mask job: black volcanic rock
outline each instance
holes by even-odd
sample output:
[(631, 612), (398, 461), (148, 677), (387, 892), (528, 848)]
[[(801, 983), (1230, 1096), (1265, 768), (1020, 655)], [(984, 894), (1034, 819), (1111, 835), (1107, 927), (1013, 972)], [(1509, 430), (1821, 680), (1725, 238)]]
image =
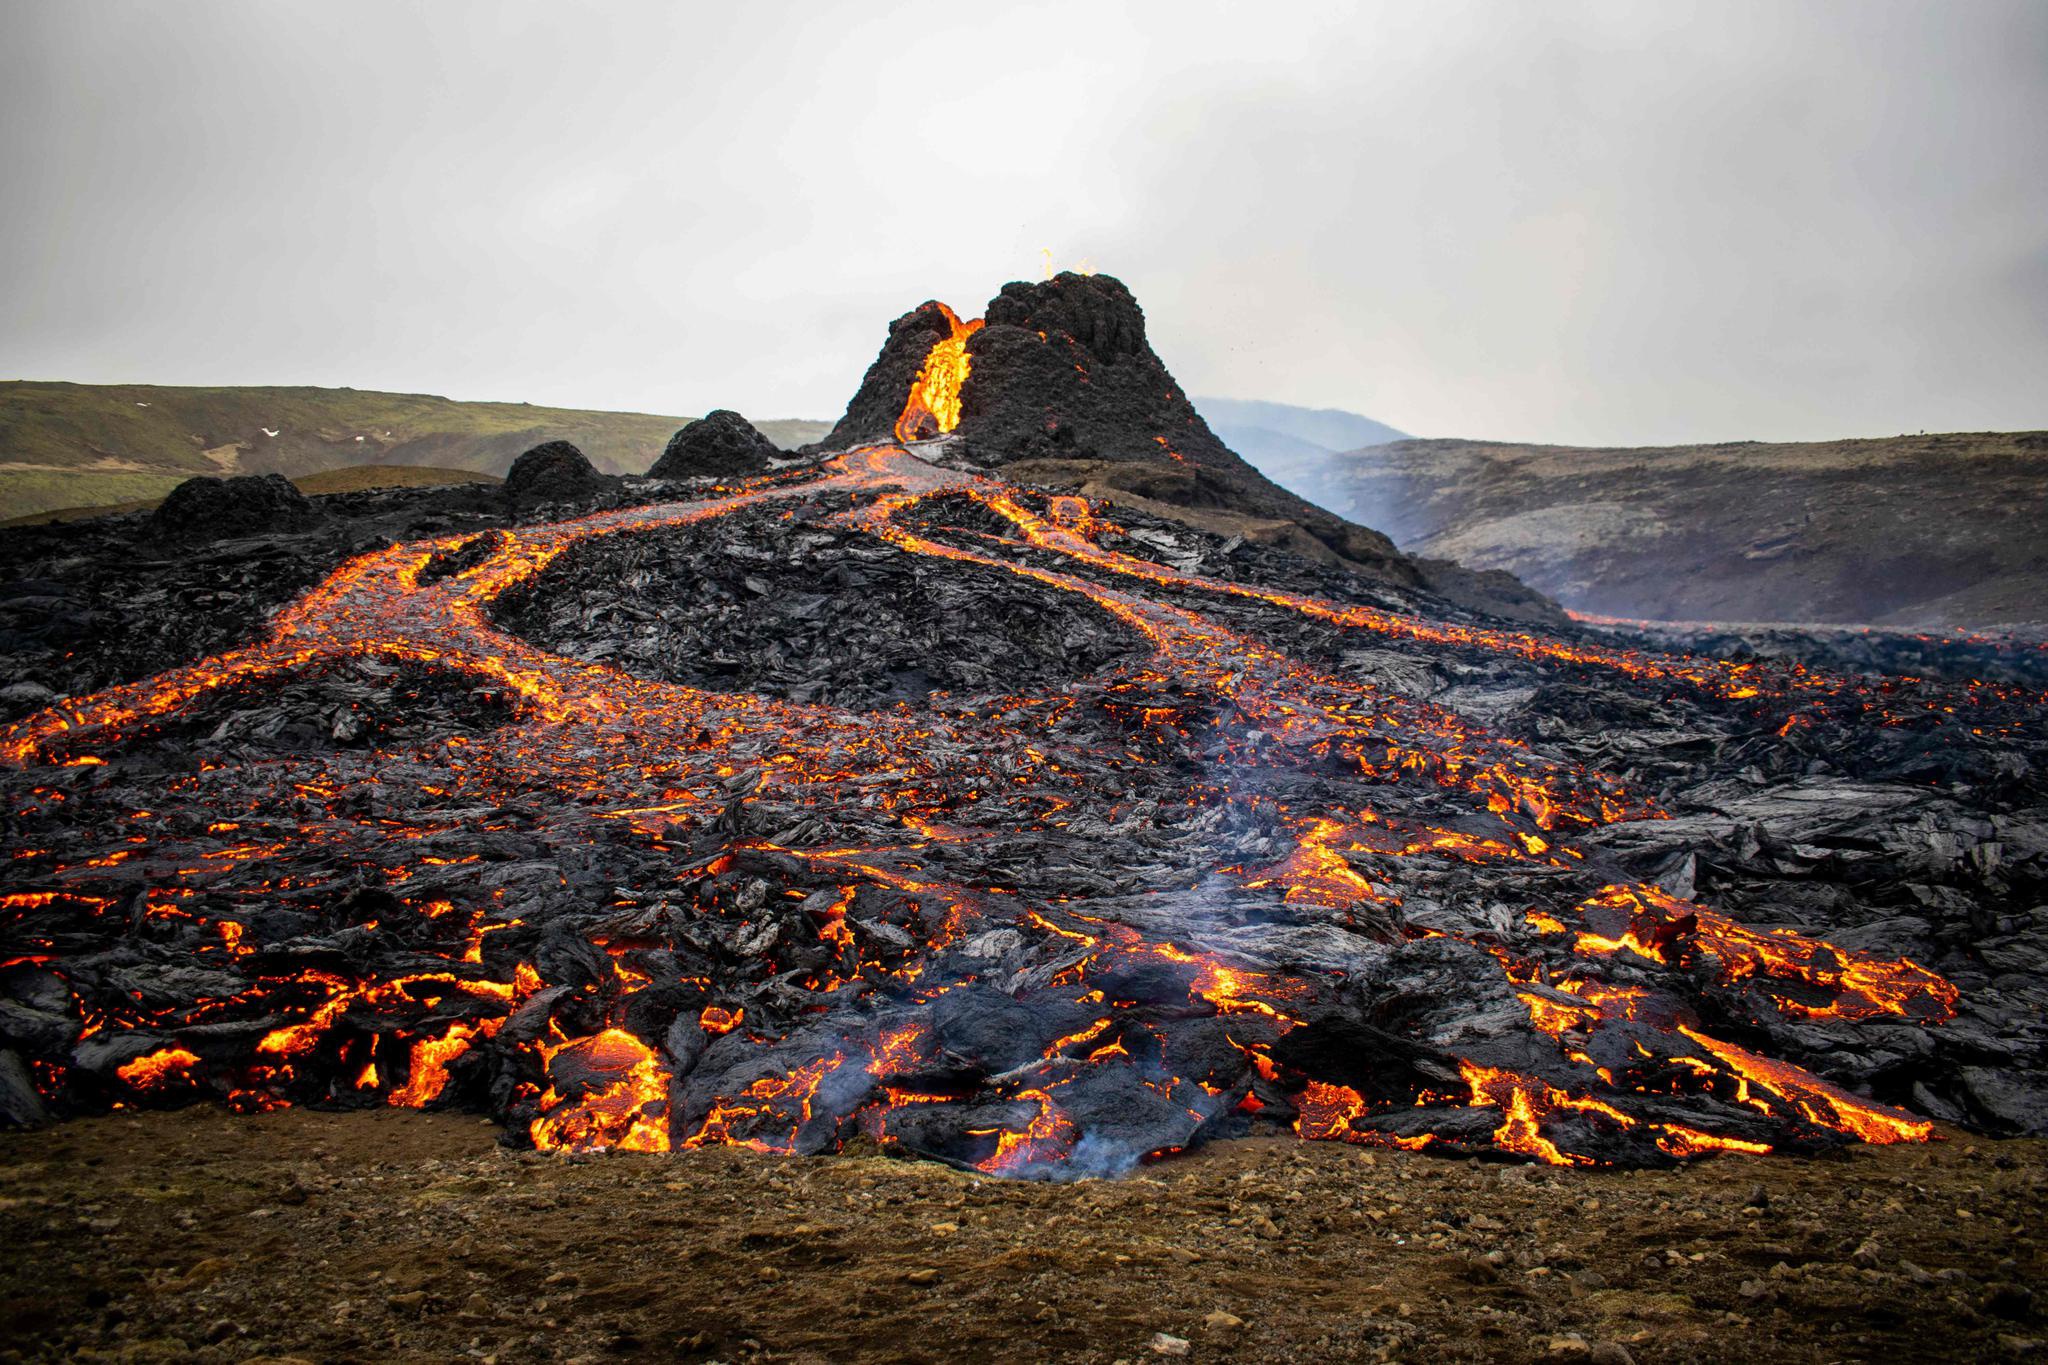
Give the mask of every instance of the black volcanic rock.
[(602, 488), (606, 481), (580, 449), (570, 442), (557, 440), (536, 446), (522, 454), (514, 461), (503, 484), (503, 492), (514, 505), (527, 505), (575, 499)]
[[(625, 672), (713, 691), (739, 691), (866, 710), (907, 702), (925, 706), (936, 691), (970, 696), (997, 687), (1048, 686), (1143, 661), (1146, 642), (1082, 600), (1044, 594), (1000, 571), (968, 568), (904, 592), (905, 562), (894, 554), (869, 564), (869, 544), (859, 532), (812, 530), (793, 538), (777, 510), (741, 516), (713, 539), (690, 527), (578, 544), (540, 581), (502, 600), (497, 618), (510, 632), (566, 655), (608, 658)], [(689, 612), (644, 613), (646, 600), (693, 603)], [(616, 590), (622, 580), (638, 585), (631, 599)]]
[(648, 471), (648, 477), (663, 479), (756, 474), (768, 470), (770, 461), (780, 455), (779, 449), (738, 412), (720, 409), (686, 425), (673, 434), (660, 457)]
[[(1209, 535), (1128, 505), (1087, 535), (1102, 550), (1172, 564), (1158, 579), (1004, 535), (1075, 512), (1028, 488), (995, 501), (944, 487), (871, 521), (872, 483), (820, 470), (679, 526), (693, 504), (648, 484), (609, 517), (499, 531), (516, 512), (495, 495), (392, 489), (325, 500), (322, 528), (139, 562), (139, 517), (0, 534), (1, 706), (36, 708), (45, 746), (0, 773), (18, 846), (0, 960), (0, 1123), (219, 1097), (352, 1107), (428, 1104), (493, 1112), (523, 1141), (585, 1140), (557, 1120), (633, 1074), (649, 1135), (817, 1152), (857, 1138), (1001, 1174), (1110, 1174), (1166, 1149), (1253, 1131), (1529, 1157), (1533, 1131), (1601, 1161), (1670, 1161), (1649, 1123), (1802, 1150), (1837, 1137), (1807, 1124), (1845, 1093), (1733, 1096), (1736, 1063), (1695, 1052), (1676, 1022), (1929, 1116), (2001, 1133), (2048, 1126), (2048, 860), (2048, 737), (2034, 693), (1602, 654), (1583, 634), (1493, 633), (1436, 599), (1239, 535)], [(468, 626), (466, 600), (414, 586), (558, 545), (563, 550)], [(1231, 497), (1227, 471), (1183, 462), (1095, 462), (1164, 495)], [(97, 702), (86, 686), (189, 659), (221, 641), (277, 667), (237, 677), (218, 662)], [(367, 548), (376, 558), (283, 625), (257, 638), (288, 574), (321, 575)], [(284, 1025), (314, 1044), (277, 1068), (261, 1041)], [(1608, 1011), (1570, 989), (1588, 972), (1634, 1004)], [(1855, 1013), (1850, 978), (1902, 994)], [(1921, 962), (1955, 989), (1952, 1019), (1924, 978)], [(1656, 950), (1592, 954), (1624, 930)], [(1679, 1064), (1718, 1078), (1673, 1086)]]
[(971, 367), (963, 392), (960, 431), (972, 460), (1002, 463), (1027, 458), (1074, 458), (1192, 463), (1258, 477), (1214, 436), (1147, 342), (1143, 313), (1125, 285), (1110, 276), (1065, 273), (1042, 283), (1011, 282), (986, 306), (985, 326), (966, 343)]
[[(962, 392), (962, 414), (956, 434), (969, 460), (989, 468), (1032, 458), (1193, 462), (1259, 478), (1211, 433), (1146, 341), (1143, 313), (1125, 285), (1111, 276), (1065, 273), (1042, 283), (1011, 282), (986, 306), (985, 324), (966, 341), (971, 367)], [(893, 440), (895, 422), (932, 346), (952, 333), (952, 316), (944, 304), (927, 302), (892, 322), (888, 337), (841, 420), (822, 444), (828, 449)]]
[(238, 476), (226, 479), (207, 476), (194, 477), (176, 486), (149, 517), (150, 532), (161, 539), (188, 542), (246, 537), (304, 529), (319, 522), (322, 514), (287, 478), (274, 473), (257, 476)]

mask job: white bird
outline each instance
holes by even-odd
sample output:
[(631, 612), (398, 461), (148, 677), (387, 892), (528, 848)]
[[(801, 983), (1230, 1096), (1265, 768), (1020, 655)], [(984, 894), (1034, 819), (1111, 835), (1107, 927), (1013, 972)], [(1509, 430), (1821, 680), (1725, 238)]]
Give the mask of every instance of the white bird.
[(134, 406), (145, 408), (152, 406), (148, 402), (137, 401)]
[(274, 438), (279, 435), (279, 430), (265, 427), (260, 427), (260, 429), (266, 437)]

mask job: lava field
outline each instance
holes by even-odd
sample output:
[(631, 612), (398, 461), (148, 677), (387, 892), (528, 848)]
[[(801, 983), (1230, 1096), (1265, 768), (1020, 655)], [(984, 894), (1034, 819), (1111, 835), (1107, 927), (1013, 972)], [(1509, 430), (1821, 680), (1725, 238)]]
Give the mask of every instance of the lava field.
[(634, 482), (533, 509), (477, 492), (356, 495), (299, 525), (150, 560), (124, 525), (49, 528), (5, 546), (10, 725), (0, 735), (9, 869), (0, 924), (0, 1107), (16, 1123), (127, 1106), (440, 1106), (489, 1113), (519, 1145), (657, 1151), (725, 1144), (812, 1154), (859, 1142), (998, 1175), (1111, 1175), (1207, 1141), (1256, 1133), (1581, 1166), (1935, 1138), (1935, 1120), (1993, 1134), (2048, 1132), (2048, 810), (2043, 696), (2034, 685), (1827, 673), (1792, 661), (1636, 652), (1569, 624), (1551, 634), (1452, 605), (1417, 586), (1004, 480), (986, 457), (954, 459), (971, 334), (954, 320), (914, 383), (901, 434), (733, 482)]

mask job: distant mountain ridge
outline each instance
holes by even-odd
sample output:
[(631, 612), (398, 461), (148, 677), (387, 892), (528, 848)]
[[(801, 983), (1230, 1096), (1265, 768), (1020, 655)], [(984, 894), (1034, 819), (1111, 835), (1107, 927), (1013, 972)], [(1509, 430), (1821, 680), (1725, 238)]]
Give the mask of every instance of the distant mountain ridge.
[[(644, 473), (688, 416), (552, 408), (512, 402), (465, 402), (432, 395), (304, 386), (185, 387), (0, 381), (0, 520), (58, 508), (155, 498), (192, 474), (281, 473), (290, 476), (365, 464), (439, 467), (502, 475), (520, 452), (549, 440), (571, 440), (607, 473)], [(768, 420), (755, 423), (772, 440), (786, 449), (817, 438), (830, 424), (797, 420)]]
[(1309, 408), (1267, 401), (1197, 396), (1191, 400), (1210, 426), (1221, 434), (1222, 429), (1264, 430), (1337, 453), (1406, 438), (1410, 435), (1374, 419), (1341, 409)]
[(1577, 611), (1621, 617), (1705, 621), (1775, 621), (1947, 628), (2048, 622), (2048, 551), (2038, 529), (2048, 522), (2048, 433), (1958, 433), (1786, 444), (1743, 442), (1668, 448), (1605, 449), (1409, 437), (1361, 414), (1246, 400), (1198, 398), (1193, 401), (1218, 437), (1275, 483), (1340, 516), (1385, 533), (1409, 554), (1511, 573)]
[(1257, 400), (1199, 397), (1191, 400), (1217, 437), (1267, 477), (1307, 500), (1334, 510), (1347, 489), (1333, 474), (1339, 454), (1409, 438), (1407, 434), (1367, 416), (1339, 409), (1317, 409)]
[(1382, 530), (1408, 552), (1513, 573), (1577, 611), (1624, 617), (1695, 621), (1839, 623), (1911, 627), (1969, 627), (2048, 622), (2048, 432), (1979, 432), (1799, 443), (1746, 442), (1682, 447), (1605, 449), (1462, 440), (1411, 440), (1368, 447), (1327, 459), (1310, 496), (1334, 512)]

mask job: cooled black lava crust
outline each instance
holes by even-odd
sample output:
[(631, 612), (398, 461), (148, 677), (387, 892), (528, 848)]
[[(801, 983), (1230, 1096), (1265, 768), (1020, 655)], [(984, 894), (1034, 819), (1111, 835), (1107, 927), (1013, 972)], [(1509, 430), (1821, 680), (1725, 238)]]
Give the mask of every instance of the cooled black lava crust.
[[(925, 702), (935, 693), (969, 695), (1048, 690), (1141, 660), (1151, 652), (1143, 638), (1086, 601), (995, 570), (913, 556), (855, 531), (816, 525), (791, 529), (780, 508), (726, 518), (720, 524), (590, 540), (567, 551), (528, 589), (501, 600), (498, 624), (553, 653), (607, 663), (634, 675), (701, 688), (866, 709)], [(976, 509), (967, 504), (933, 521), (971, 531)]]

